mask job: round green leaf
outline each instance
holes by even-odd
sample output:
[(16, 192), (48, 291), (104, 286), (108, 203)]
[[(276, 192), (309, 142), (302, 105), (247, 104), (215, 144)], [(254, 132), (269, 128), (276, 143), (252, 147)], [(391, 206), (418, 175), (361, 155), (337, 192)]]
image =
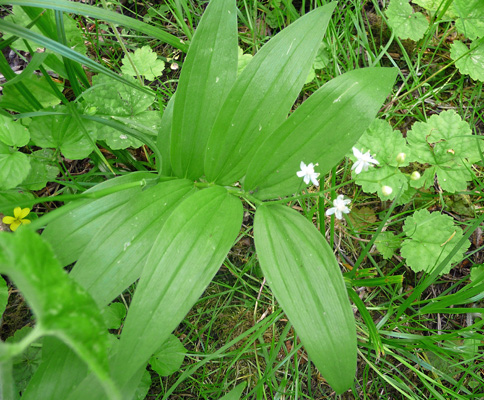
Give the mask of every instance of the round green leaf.
[(4, 190), (13, 188), (19, 185), (28, 175), (31, 167), (29, 159), (27, 155), (19, 152), (11, 152), (7, 145), (0, 144), (0, 189)]
[(21, 147), (26, 145), (30, 139), (30, 135), (28, 129), (22, 125), (17, 121), (13, 121), (12, 119), (2, 115), (0, 115), (0, 141), (9, 146)]
[(171, 334), (155, 355), (151, 358), (149, 362), (153, 370), (157, 372), (161, 376), (168, 376), (178, 371), (182, 364), (185, 357), (186, 350), (183, 345), (177, 337)]

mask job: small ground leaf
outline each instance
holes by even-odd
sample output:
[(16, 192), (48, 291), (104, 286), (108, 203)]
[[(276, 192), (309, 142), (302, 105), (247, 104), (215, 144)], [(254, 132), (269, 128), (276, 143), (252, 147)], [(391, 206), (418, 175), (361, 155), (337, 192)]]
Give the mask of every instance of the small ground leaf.
[(393, 233), (389, 231), (385, 231), (380, 233), (375, 241), (376, 248), (382, 255), (384, 259), (388, 259), (392, 258), (396, 251), (400, 246), (401, 242)]
[(455, 64), (462, 74), (468, 74), (472, 79), (484, 82), (484, 44), (483, 42), (468, 54), (464, 55), (469, 49), (467, 46), (460, 41), (455, 41), (451, 46), (451, 50), (450, 55), (453, 60), (457, 60)]
[(161, 376), (168, 376), (179, 370), (185, 357), (186, 350), (178, 338), (174, 335), (170, 335), (157, 352), (151, 358), (149, 362), (153, 370), (154, 370)]
[(142, 48), (138, 49), (132, 54), (130, 56), (132, 63), (136, 66), (137, 74), (127, 56), (122, 59), (123, 65), (121, 68), (122, 73), (130, 76), (143, 75), (148, 80), (152, 81), (163, 74), (165, 63), (157, 58), (157, 54), (148, 46), (143, 46)]
[(425, 33), (428, 27), (428, 22), (424, 15), (418, 12), (414, 13), (412, 8), (407, 0), (392, 0), (386, 12), (388, 18), (388, 22), (394, 31), (396, 35), (402, 39), (410, 39), (416, 41), (420, 40)]
[(2, 115), (0, 115), (0, 141), (9, 146), (13, 146), (20, 147), (25, 146), (29, 142), (30, 136), (28, 129), (19, 122), (18, 121), (14, 121), (10, 118)]
[(457, 30), (468, 38), (474, 40), (484, 36), (484, 2), (481, 0), (454, 0), (454, 6), (459, 17), (455, 23)]
[(26, 154), (15, 151), (11, 151), (8, 146), (7, 146), (0, 142), (0, 190), (4, 190), (13, 188), (19, 185), (27, 176), (31, 168), (29, 160)]
[[(407, 217), (403, 229), (408, 238), (403, 242), (401, 252), (402, 256), (406, 258), (408, 266), (416, 272), (423, 271), (429, 273), (453, 250), (455, 245), (463, 236), (461, 228), (455, 226), (451, 217), (436, 212), (432, 213), (424, 209), (414, 213), (412, 217)], [(449, 272), (452, 264), (461, 261), (463, 254), (468, 248), (471, 242), (466, 242), (454, 255), (449, 263), (441, 270), (441, 274), (445, 274)]]

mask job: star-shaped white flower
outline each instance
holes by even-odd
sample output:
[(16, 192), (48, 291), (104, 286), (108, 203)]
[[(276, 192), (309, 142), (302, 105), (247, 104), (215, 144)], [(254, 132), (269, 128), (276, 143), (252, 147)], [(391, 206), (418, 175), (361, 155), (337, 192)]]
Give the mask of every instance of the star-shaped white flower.
[(335, 214), (336, 218), (341, 219), (343, 218), (343, 213), (348, 214), (351, 210), (346, 206), (352, 202), (348, 199), (344, 199), (344, 195), (338, 195), (336, 199), (333, 200), (333, 205), (334, 207), (328, 209), (325, 214), (328, 216)]
[(363, 171), (368, 171), (369, 166), (372, 164), (379, 164), (379, 162), (370, 155), (370, 151), (368, 151), (364, 154), (356, 148), (354, 147), (352, 148), (354, 156), (358, 159), (357, 160), (353, 165), (351, 170), (355, 170), (356, 175), (357, 174), (361, 173)]
[(317, 173), (314, 171), (314, 167), (318, 165), (317, 162), (314, 166), (312, 162), (308, 165), (301, 161), (300, 166), (301, 170), (297, 172), (297, 176), (303, 179), (306, 184), (309, 184), (310, 180), (315, 186), (319, 186), (319, 183), (317, 179), (321, 173)]

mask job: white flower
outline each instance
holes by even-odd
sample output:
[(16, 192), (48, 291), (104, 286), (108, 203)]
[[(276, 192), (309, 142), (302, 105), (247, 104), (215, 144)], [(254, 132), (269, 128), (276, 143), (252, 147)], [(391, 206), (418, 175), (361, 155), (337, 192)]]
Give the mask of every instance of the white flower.
[(399, 153), (396, 158), (397, 163), (400, 164), (404, 163), (404, 162), (406, 158), (406, 154), (402, 152), (403, 153)]
[(356, 148), (354, 147), (352, 148), (354, 156), (358, 159), (357, 160), (353, 165), (351, 170), (355, 170), (356, 175), (357, 174), (361, 173), (363, 171), (367, 171), (369, 166), (372, 164), (379, 164), (379, 162), (370, 155), (370, 150), (363, 154)]
[(393, 190), (392, 187), (388, 186), (384, 185), (386, 186), (382, 186), (382, 194), (385, 196), (390, 196)]
[(333, 200), (333, 205), (334, 207), (328, 209), (325, 214), (328, 216), (335, 214), (336, 218), (341, 219), (343, 218), (342, 213), (348, 214), (350, 211), (347, 205), (351, 203), (351, 200), (348, 199), (344, 199), (344, 195), (338, 195), (336, 199)]
[(309, 184), (310, 180), (315, 186), (319, 186), (319, 183), (317, 179), (319, 177), (320, 173), (315, 173), (314, 168), (314, 167), (318, 165), (317, 162), (314, 166), (312, 162), (308, 165), (301, 161), (300, 166), (301, 170), (297, 172), (297, 176), (303, 179), (306, 184)]

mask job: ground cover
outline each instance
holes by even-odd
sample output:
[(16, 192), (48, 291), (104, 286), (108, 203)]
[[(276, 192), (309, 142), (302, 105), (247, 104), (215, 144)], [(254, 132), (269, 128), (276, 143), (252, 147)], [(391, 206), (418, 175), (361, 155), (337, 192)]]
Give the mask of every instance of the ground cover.
[[(368, 67), (393, 67), (397, 76), (374, 121), (361, 129), (359, 136), (327, 170), (320, 159), (299, 159), (291, 175), (297, 187), (287, 189), (264, 173), (270, 152), (246, 174), (240, 185), (254, 190), (245, 192), (240, 230), (227, 256), (213, 263), (214, 277), (193, 300), (174, 331), (150, 359), (148, 369), (133, 377), (134, 398), (292, 398), (409, 398), (414, 399), (479, 398), (484, 396), (482, 341), (484, 274), (482, 264), (482, 155), (480, 137), (484, 126), (482, 97), (484, 12), (479, 1), (355, 1), (339, 1), (327, 22), (326, 35), (317, 41), (307, 75), (298, 77), (304, 84), (290, 112), (300, 109), (325, 84)], [(161, 3), (129, 2), (96, 4), (99, 16), (73, 5), (62, 11), (59, 3), (40, 16), (40, 8), (21, 8), (25, 4), (3, 1), (3, 55), (0, 66), (4, 79), (0, 104), (4, 129), (0, 128), (1, 181), (0, 204), (5, 231), (18, 229), (17, 236), (4, 233), (0, 256), (7, 282), (3, 287), (3, 377), (27, 398), (42, 391), (50, 370), (38, 365), (52, 353), (73, 360), (63, 391), (72, 379), (87, 376), (85, 362), (96, 373), (106, 392), (115, 394), (102, 361), (105, 357), (79, 345), (84, 340), (95, 340), (91, 328), (82, 330), (82, 321), (107, 326), (115, 343), (128, 323), (126, 310), (136, 309), (137, 271), (153, 258), (137, 244), (157, 235), (162, 224), (167, 235), (176, 221), (155, 210), (189, 201), (194, 186), (168, 179), (169, 192), (160, 189), (148, 215), (138, 191), (139, 181), (153, 191), (152, 173), (162, 159), (162, 174), (197, 178), (202, 164), (188, 138), (193, 121), (176, 116), (199, 113), (209, 119), (210, 113), (193, 109), (190, 87), (176, 96), (186, 96), (184, 113), (171, 107), (184, 68), (216, 78), (233, 59), (220, 57), (219, 64), (192, 64), (185, 54), (208, 3), (168, 0)], [(344, 278), (357, 333), (356, 374), (351, 387), (338, 395), (319, 368), (302, 326), (274, 285), (275, 279), (262, 264), (269, 256), (256, 253), (269, 244), (257, 239), (256, 205), (277, 192), (275, 187), (297, 195), (280, 201), (310, 221), (328, 242)], [(237, 1), (238, 77), (271, 38), (326, 1)], [(42, 236), (55, 251), (45, 264), (30, 265), (29, 291), (12, 269), (25, 249), (45, 255), (42, 243), (26, 232), (47, 226)], [(170, 113), (187, 136), (180, 136), (178, 152), (166, 157)], [(205, 195), (186, 209), (216, 207), (217, 193), (210, 197), (203, 177), (195, 185)], [(58, 275), (46, 284), (44, 266), (73, 268), (69, 279)], [(93, 271), (83, 272), (79, 266), (110, 264), (108, 278), (92, 278)], [(196, 259), (213, 255), (201, 243), (193, 257), (194, 268), (182, 278), (187, 281), (197, 270)], [(67, 296), (73, 281), (81, 281), (92, 295)], [(163, 313), (170, 314), (189, 295), (177, 292)], [(73, 311), (101, 307), (101, 315), (72, 316)], [(128, 262), (130, 273), (113, 285), (120, 273), (115, 265)], [(268, 144), (291, 162), (278, 137)], [(249, 140), (241, 151), (256, 153), (263, 144)], [(68, 317), (60, 324), (47, 318), (52, 309)], [(120, 176), (123, 192), (112, 188), (113, 173)], [(33, 37), (30, 32), (52, 38), (66, 48)], [(56, 299), (44, 294), (53, 292), (67, 303), (57, 310)], [(364, 95), (354, 107), (355, 115), (365, 107)], [(287, 236), (296, 243), (295, 229), (285, 226)], [(219, 142), (211, 138), (197, 145), (212, 147)], [(225, 162), (205, 173), (214, 178)], [(138, 217), (151, 224), (149, 230), (134, 222)], [(324, 154), (328, 158), (337, 150), (338, 140)], [(208, 227), (210, 210), (198, 218)], [(269, 103), (251, 113), (266, 112), (274, 106)], [(217, 108), (224, 94), (209, 98)], [(76, 352), (63, 352), (60, 338)], [(69, 398), (86, 396), (79, 388)], [(298, 299), (301, 311), (310, 300)], [(195, 154), (189, 164), (184, 161), (190, 151)], [(132, 228), (133, 240), (122, 234)], [(37, 335), (39, 324), (49, 328)], [(257, 186), (270, 188), (258, 195)], [(44, 45), (49, 52), (33, 52)], [(45, 285), (36, 287), (35, 276)], [(206, 128), (200, 123), (196, 136)], [(283, 274), (292, 277), (293, 267)], [(212, 235), (225, 235), (216, 228)]]

